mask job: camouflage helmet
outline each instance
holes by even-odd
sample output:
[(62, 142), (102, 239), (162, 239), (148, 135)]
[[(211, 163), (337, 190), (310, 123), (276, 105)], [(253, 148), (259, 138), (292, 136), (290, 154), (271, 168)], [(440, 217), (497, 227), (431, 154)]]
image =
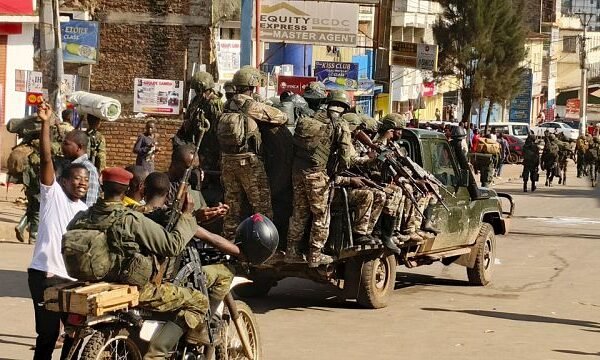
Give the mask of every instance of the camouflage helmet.
[(237, 87), (238, 86), (255, 87), (260, 85), (261, 74), (256, 68), (249, 66), (244, 66), (233, 75), (232, 84)]
[(348, 125), (349, 130), (352, 132), (354, 131), (363, 124), (363, 122), (359, 115), (358, 115), (354, 113), (347, 113), (342, 116), (342, 120), (344, 120)]
[(314, 81), (308, 84), (304, 91), (303, 97), (309, 99), (319, 99), (324, 100), (327, 96), (325, 87), (323, 83)]
[(596, 143), (600, 143), (600, 136), (597, 136), (593, 137), (593, 142)]
[(223, 88), (224, 92), (227, 93), (234, 93), (235, 91), (235, 87), (232, 81), (228, 81), (224, 83)]
[(213, 77), (210, 73), (203, 71), (199, 71), (194, 74), (191, 80), (191, 88), (197, 92), (201, 92), (207, 90), (212, 89), (215, 85)]
[[(406, 122), (405, 118), (401, 115), (399, 114), (394, 113), (386, 115), (381, 121), (381, 124), (378, 130), (383, 132), (386, 131), (390, 129), (404, 129), (406, 126)], [(383, 129), (387, 128), (387, 130), (383, 130)]]
[(342, 105), (347, 109), (351, 108), (350, 107), (350, 101), (348, 96), (346, 92), (341, 90), (332, 90), (326, 100), (327, 105), (328, 104), (333, 103), (337, 103)]
[(548, 139), (552, 141), (555, 140), (556, 140), (556, 135), (552, 133), (548, 135)]
[(377, 132), (380, 123), (378, 121), (371, 117), (365, 114), (359, 114), (360, 117), (362, 121), (363, 125), (365, 129), (366, 130), (370, 132)]

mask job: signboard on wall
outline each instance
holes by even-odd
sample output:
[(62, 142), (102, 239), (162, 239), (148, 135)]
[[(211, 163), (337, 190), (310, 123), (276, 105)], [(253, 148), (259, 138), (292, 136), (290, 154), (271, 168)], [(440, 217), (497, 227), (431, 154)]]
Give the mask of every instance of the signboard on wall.
[(573, 99), (568, 99), (566, 103), (565, 118), (567, 118), (578, 119), (580, 114), (580, 99), (575, 98)]
[(437, 70), (438, 49), (438, 45), (410, 43), (410, 42), (393, 41), (392, 44), (391, 59), (390, 64), (400, 66), (433, 71)]
[(531, 117), (531, 110), (533, 77), (531, 69), (526, 69), (523, 73), (523, 77), (520, 91), (517, 94), (510, 104), (509, 119), (510, 122), (523, 122), (530, 123)]
[(327, 90), (356, 90), (358, 87), (358, 77), (359, 67), (357, 63), (356, 63), (321, 61), (315, 61), (314, 74), (318, 81), (323, 82)]
[(61, 22), (61, 28), (63, 55), (63, 62), (68, 63), (95, 64), (98, 62), (99, 52), (99, 29), (98, 22), (88, 21), (73, 20), (66, 22)]
[(296, 43), (316, 45), (334, 45), (340, 47), (352, 47), (357, 45), (359, 4), (326, 2), (302, 1), (263, 0), (261, 4), (260, 26), (261, 34), (261, 40), (267, 42), (277, 42)]
[(316, 81), (316, 77), (291, 76), (278, 75), (278, 79), (277, 96), (286, 91), (291, 91), (296, 94), (303, 95), (306, 87), (310, 82)]
[(183, 97), (183, 81), (177, 80), (151, 79), (141, 78), (135, 78), (134, 83), (134, 112), (169, 115), (178, 115), (180, 111)]
[(40, 93), (40, 95), (43, 91), (43, 76), (42, 72), (34, 71), (28, 71), (27, 74), (27, 80), (26, 87), (25, 91), (31, 93)]
[(227, 81), (232, 79), (235, 72), (240, 69), (240, 54), (241, 50), (240, 40), (219, 40), (217, 43), (218, 65), (219, 73), (219, 80)]

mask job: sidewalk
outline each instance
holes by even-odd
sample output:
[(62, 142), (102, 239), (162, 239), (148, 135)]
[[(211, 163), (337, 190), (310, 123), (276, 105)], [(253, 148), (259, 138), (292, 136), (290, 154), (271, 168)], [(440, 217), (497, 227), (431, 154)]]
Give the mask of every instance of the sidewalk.
[(23, 204), (15, 202), (19, 198), (24, 198), (22, 187), (22, 185), (16, 184), (10, 184), (8, 187), (5, 183), (0, 189), (0, 242), (13, 242), (18, 243), (15, 234), (14, 228), (22, 216), (25, 212), (25, 207)]

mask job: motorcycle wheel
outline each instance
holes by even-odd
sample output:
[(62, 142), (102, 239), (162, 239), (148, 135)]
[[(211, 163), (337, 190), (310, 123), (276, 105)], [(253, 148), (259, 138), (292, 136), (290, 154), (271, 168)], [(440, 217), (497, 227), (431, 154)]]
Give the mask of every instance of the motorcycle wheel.
[(129, 336), (129, 332), (125, 329), (118, 330), (98, 331), (94, 332), (86, 344), (81, 354), (80, 360), (142, 360), (142, 356), (137, 344)]
[[(253, 354), (254, 360), (262, 360), (262, 349), (261, 338), (256, 319), (250, 307), (242, 301), (236, 300), (236, 304), (240, 318), (245, 326), (247, 334)], [(232, 319), (230, 320), (225, 331), (225, 343), (217, 347), (216, 352), (216, 360), (241, 360), (248, 359), (244, 353), (243, 347), (235, 326)], [(228, 308), (225, 306), (224, 317), (228, 312)]]

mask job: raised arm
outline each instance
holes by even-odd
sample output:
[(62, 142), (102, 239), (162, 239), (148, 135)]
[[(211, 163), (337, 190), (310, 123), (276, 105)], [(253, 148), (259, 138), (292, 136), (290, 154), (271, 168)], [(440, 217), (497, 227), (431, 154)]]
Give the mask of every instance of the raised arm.
[(42, 185), (51, 186), (55, 180), (55, 172), (52, 159), (50, 133), (50, 123), (53, 115), (50, 106), (46, 103), (42, 103), (38, 108), (38, 119), (42, 124), (40, 136), (40, 181)]

